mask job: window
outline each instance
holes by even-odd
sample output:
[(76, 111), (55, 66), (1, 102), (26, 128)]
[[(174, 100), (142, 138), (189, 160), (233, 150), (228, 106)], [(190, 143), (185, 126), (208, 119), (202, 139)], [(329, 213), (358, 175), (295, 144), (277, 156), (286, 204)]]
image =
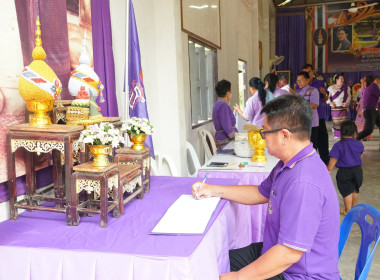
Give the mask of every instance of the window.
[(247, 93), (247, 86), (246, 88), (247, 82), (247, 75), (246, 71), (247, 67), (247, 63), (245, 61), (239, 60), (238, 61), (238, 69), (239, 93), (239, 105), (243, 112), (245, 108), (245, 104), (248, 98)]
[(216, 95), (214, 92), (214, 88), (217, 81), (217, 56), (216, 49), (209, 46), (189, 37), (189, 61), (191, 108), (192, 128), (196, 127), (212, 119), (212, 109), (216, 99)]

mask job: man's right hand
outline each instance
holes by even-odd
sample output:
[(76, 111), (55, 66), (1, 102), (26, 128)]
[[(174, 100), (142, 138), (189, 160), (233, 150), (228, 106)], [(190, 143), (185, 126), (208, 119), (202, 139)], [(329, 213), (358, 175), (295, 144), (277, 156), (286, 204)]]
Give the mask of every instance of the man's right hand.
[(209, 190), (210, 185), (209, 184), (198, 181), (192, 185), (192, 194), (195, 199), (201, 199), (209, 197), (211, 197), (211, 193)]

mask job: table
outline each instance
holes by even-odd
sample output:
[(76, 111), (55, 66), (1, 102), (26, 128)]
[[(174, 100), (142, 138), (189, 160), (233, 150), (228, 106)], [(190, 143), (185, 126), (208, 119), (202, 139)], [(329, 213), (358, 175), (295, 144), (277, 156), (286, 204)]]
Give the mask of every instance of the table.
[[(79, 156), (79, 145), (78, 140), (80, 133), (83, 129), (83, 126), (70, 126), (54, 124), (46, 128), (33, 127), (27, 123), (8, 127), (9, 131), (7, 135), (8, 180), (9, 192), (10, 217), (16, 221), (18, 215), (17, 208), (21, 208), (31, 210), (37, 210), (61, 212), (65, 212), (64, 204), (65, 202), (65, 196), (70, 196), (71, 176), (75, 154)], [(55, 197), (43, 195), (37, 195), (35, 188), (35, 169), (33, 159), (33, 153), (47, 153), (52, 151), (53, 163), (53, 167), (54, 187)], [(25, 199), (17, 203), (16, 171), (15, 168), (15, 151), (22, 146), (26, 151), (25, 155), (26, 177), (26, 192)], [(36, 205), (38, 200), (47, 201), (53, 201), (57, 203), (57, 207), (48, 207)]]
[[(268, 154), (266, 149), (265, 154), (267, 158), (267, 162), (263, 163), (255, 163), (251, 162), (251, 158), (244, 158), (229, 154), (221, 154), (215, 155), (199, 169), (197, 176), (199, 178), (203, 178), (206, 173), (209, 173), (208, 178), (228, 178), (239, 179), (239, 185), (259, 185), (269, 174), (278, 161), (278, 159)], [(263, 235), (267, 209), (267, 204), (262, 205), (255, 205), (249, 206), (250, 212), (246, 214), (246, 220), (251, 221), (252, 229), (252, 242), (259, 242), (263, 240)], [(213, 168), (206, 167), (211, 162), (228, 162), (230, 166), (223, 168), (219, 167)], [(240, 169), (238, 166), (240, 162), (248, 162), (248, 166)], [(226, 145), (224, 149), (233, 149), (234, 142), (231, 142)], [(234, 207), (243, 207), (241, 206), (235, 205)], [(237, 225), (240, 227), (244, 227), (244, 225)]]
[[(82, 217), (79, 227), (66, 227), (64, 214), (37, 211), (20, 213), (20, 219), (16, 222), (10, 220), (0, 223), (0, 280), (8, 279), (71, 280), (118, 279), (135, 280), (168, 279), (219, 280), (219, 274), (229, 271), (228, 250), (250, 245), (249, 237), (237, 231), (233, 225), (241, 219), (240, 212), (235, 212), (229, 201), (221, 200), (211, 219), (204, 235), (151, 235), (150, 232), (172, 203), (182, 194), (191, 194), (191, 186), (197, 178), (161, 177), (151, 176), (151, 189), (142, 200), (134, 200), (124, 206), (124, 215), (116, 219), (109, 219), (107, 228), (99, 227), (98, 220), (91, 217)], [(238, 184), (236, 179), (209, 179), (210, 184)]]

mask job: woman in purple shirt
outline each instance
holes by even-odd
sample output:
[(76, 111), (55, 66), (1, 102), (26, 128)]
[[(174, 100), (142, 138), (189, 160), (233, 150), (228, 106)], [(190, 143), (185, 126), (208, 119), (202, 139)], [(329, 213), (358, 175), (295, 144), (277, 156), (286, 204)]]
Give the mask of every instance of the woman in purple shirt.
[(228, 104), (231, 99), (232, 95), (231, 90), (231, 83), (226, 80), (220, 80), (215, 87), (215, 88), (218, 99), (213, 108), (212, 116), (215, 129), (216, 129), (215, 137), (218, 149), (221, 149), (227, 144), (234, 139), (234, 135), (237, 130), (235, 126), (236, 124), (236, 120), (231, 109)]
[(336, 175), (338, 189), (344, 200), (345, 209), (341, 209), (340, 213), (344, 215), (353, 207), (357, 204), (359, 196), (359, 189), (362, 185), (363, 177), (361, 155), (364, 151), (364, 147), (362, 143), (356, 139), (357, 133), (358, 135), (356, 124), (352, 121), (349, 120), (342, 122), (340, 131), (341, 133), (341, 140), (334, 144), (330, 152), (330, 160), (328, 167), (329, 173), (336, 165), (339, 169)]
[(235, 104), (234, 109), (243, 119), (250, 122), (251, 124), (262, 127), (263, 122), (264, 118), (264, 114), (261, 114), (261, 110), (266, 103), (273, 99), (273, 94), (265, 89), (264, 84), (259, 78), (255, 77), (250, 79), (249, 83), (252, 96), (247, 100), (246, 105), (244, 113), (239, 106), (240, 105)]

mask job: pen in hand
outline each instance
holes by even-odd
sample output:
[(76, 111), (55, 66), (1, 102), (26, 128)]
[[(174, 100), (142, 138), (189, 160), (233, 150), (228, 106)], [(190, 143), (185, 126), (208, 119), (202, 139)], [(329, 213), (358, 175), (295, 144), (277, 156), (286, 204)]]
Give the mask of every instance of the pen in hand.
[(197, 189), (195, 194), (193, 193), (194, 194), (194, 198), (197, 199), (199, 199), (198, 192), (202, 189), (203, 185), (206, 181), (207, 177), (208, 177), (209, 173), (206, 173), (203, 179), (201, 184), (200, 185), (198, 189)]
[(203, 185), (206, 181), (207, 177), (208, 177), (209, 173), (206, 173), (202, 181), (202, 184), (199, 190), (201, 189)]

